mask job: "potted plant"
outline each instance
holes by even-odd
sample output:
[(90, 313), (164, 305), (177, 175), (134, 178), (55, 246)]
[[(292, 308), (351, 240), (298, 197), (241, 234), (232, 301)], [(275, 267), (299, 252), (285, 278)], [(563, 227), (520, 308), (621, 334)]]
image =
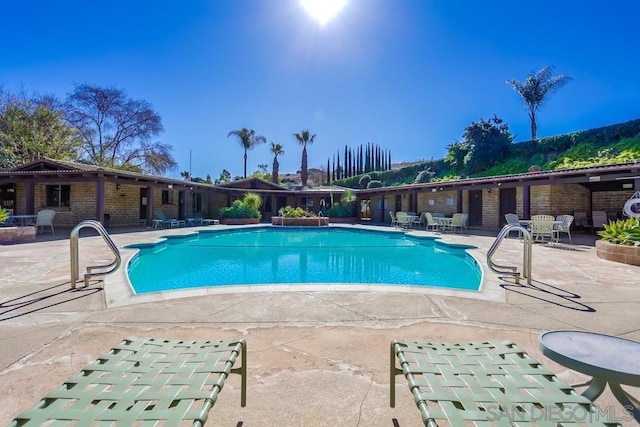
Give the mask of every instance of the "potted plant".
[(5, 224), (9, 218), (9, 214), (5, 208), (0, 208), (0, 244), (7, 244), (18, 243), (28, 241), (32, 241), (36, 239), (36, 228), (31, 226), (25, 227), (18, 227), (13, 224)]
[(319, 217), (314, 213), (300, 207), (294, 208), (290, 206), (287, 206), (279, 210), (279, 215), (276, 217), (272, 217), (272, 225), (297, 226), (328, 226), (328, 218), (324, 217)]
[(596, 253), (598, 257), (612, 261), (619, 262), (627, 264), (640, 266), (640, 217), (624, 219), (604, 224), (604, 230), (597, 232), (602, 238), (596, 242)]
[(260, 222), (261, 214), (259, 210), (262, 204), (261, 197), (256, 193), (246, 193), (242, 200), (235, 200), (230, 207), (225, 207), (218, 209), (222, 224), (233, 225), (258, 224)]

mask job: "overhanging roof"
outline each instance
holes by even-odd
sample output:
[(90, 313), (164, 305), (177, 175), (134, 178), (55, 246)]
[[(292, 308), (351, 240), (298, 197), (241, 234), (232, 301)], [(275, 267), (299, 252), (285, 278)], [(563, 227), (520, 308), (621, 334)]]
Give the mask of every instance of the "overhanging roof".
[[(346, 191), (345, 187), (327, 186), (301, 189), (288, 189), (262, 179), (254, 177), (221, 185), (215, 185), (175, 179), (78, 163), (44, 158), (10, 170), (0, 170), (0, 183), (31, 182), (84, 182), (102, 179), (109, 182), (145, 186), (166, 186), (171, 185), (175, 188), (186, 188), (200, 190), (214, 190), (230, 193), (245, 192), (249, 190), (267, 194), (298, 195), (324, 195)], [(546, 185), (576, 183), (584, 185), (594, 190), (603, 189), (612, 189), (615, 185), (640, 179), (640, 161), (626, 163), (559, 170), (531, 172), (510, 175), (470, 178), (452, 181), (435, 182), (368, 189), (353, 189), (357, 194), (365, 197), (384, 193), (465, 190), (477, 190), (485, 188), (511, 188), (526, 185)]]

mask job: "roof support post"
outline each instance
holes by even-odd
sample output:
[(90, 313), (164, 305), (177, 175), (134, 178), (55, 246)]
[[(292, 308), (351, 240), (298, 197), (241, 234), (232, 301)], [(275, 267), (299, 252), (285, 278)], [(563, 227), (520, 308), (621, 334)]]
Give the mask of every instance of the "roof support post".
[(523, 218), (527, 219), (530, 218), (530, 185), (524, 183), (523, 188)]
[(26, 207), (26, 214), (31, 215), (35, 215), (35, 208), (34, 197), (35, 192), (34, 189), (35, 185), (34, 181), (28, 181), (25, 186)]
[(147, 198), (146, 211), (146, 226), (150, 226), (154, 217), (154, 187), (150, 185), (148, 186), (147, 187), (146, 194)]
[(96, 220), (100, 222), (104, 227), (105, 201), (105, 181), (104, 176), (100, 175), (96, 181)]

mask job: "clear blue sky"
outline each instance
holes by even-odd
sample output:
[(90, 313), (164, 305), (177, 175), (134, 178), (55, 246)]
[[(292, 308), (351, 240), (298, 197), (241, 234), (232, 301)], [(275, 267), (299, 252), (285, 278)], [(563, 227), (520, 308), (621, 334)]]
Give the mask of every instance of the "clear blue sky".
[[(483, 2), (464, 0), (351, 0), (337, 17), (321, 27), (302, 7), (299, 0), (75, 1), (22, 0), (3, 3), (3, 22), (0, 29), (0, 85), (8, 90), (63, 97), (78, 83), (124, 89), (130, 98), (147, 100), (162, 118), (165, 131), (158, 139), (171, 145), (179, 167), (170, 177), (190, 168), (194, 176), (217, 178), (224, 167), (234, 176), (243, 174), (243, 149), (228, 133), (245, 126), (284, 146), (285, 154), (280, 157), (281, 173), (295, 172), (300, 166), (301, 148), (291, 135), (306, 128), (317, 135), (315, 144), (308, 147), (309, 167), (326, 167), (327, 159), (346, 145), (355, 146), (371, 142), (391, 151), (394, 162), (445, 157), (447, 145), (460, 138), (469, 123), (497, 115), (508, 123), (518, 142), (530, 138), (529, 121), (518, 94), (504, 82), (509, 79), (523, 80), (532, 71), (547, 65), (555, 65), (554, 74), (566, 74), (574, 80), (551, 97), (539, 116), (539, 137), (548, 136), (640, 118), (640, 3), (636, 0), (545, 0), (533, 2), (506, 0)], [(248, 173), (264, 162), (271, 168), (272, 157), (266, 144), (249, 152)]]

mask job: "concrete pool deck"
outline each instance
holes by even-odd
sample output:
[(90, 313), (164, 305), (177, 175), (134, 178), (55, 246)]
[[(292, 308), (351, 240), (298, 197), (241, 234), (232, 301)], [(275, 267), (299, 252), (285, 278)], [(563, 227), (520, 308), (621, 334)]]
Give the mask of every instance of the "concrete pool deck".
[[(392, 338), (441, 341), (513, 340), (566, 382), (573, 383), (585, 378), (544, 357), (537, 346), (540, 332), (553, 329), (573, 329), (593, 331), (640, 341), (640, 268), (596, 258), (592, 235), (574, 234), (574, 244), (535, 244), (533, 250), (532, 286), (499, 277), (486, 268), (485, 255), (496, 235), (456, 234), (441, 236), (448, 241), (478, 246), (473, 252), (485, 271), (485, 282), (481, 295), (441, 291), (403, 292), (360, 290), (307, 289), (302, 291), (255, 290), (157, 296), (148, 301), (117, 294), (118, 304), (106, 304), (112, 290), (104, 290), (101, 283), (71, 291), (69, 281), (69, 236), (61, 231), (53, 238), (45, 235), (38, 242), (0, 247), (0, 339), (0, 376), (3, 392), (0, 401), (0, 425), (6, 425), (12, 418), (127, 336), (187, 339), (246, 338), (248, 345), (248, 406), (240, 408), (239, 379), (229, 378), (206, 424), (213, 426), (394, 426), (421, 426), (420, 416), (404, 379), (399, 377), (396, 408), (389, 408), (389, 344)], [(191, 232), (198, 228), (112, 233), (117, 246), (152, 241), (163, 235)], [(112, 259), (100, 237), (88, 235), (80, 239), (80, 256), (83, 264)], [(515, 239), (504, 241), (495, 257), (501, 264), (522, 265), (522, 244)], [(595, 402), (623, 419), (623, 410), (608, 390)], [(631, 388), (632, 395), (640, 396), (640, 390)]]

